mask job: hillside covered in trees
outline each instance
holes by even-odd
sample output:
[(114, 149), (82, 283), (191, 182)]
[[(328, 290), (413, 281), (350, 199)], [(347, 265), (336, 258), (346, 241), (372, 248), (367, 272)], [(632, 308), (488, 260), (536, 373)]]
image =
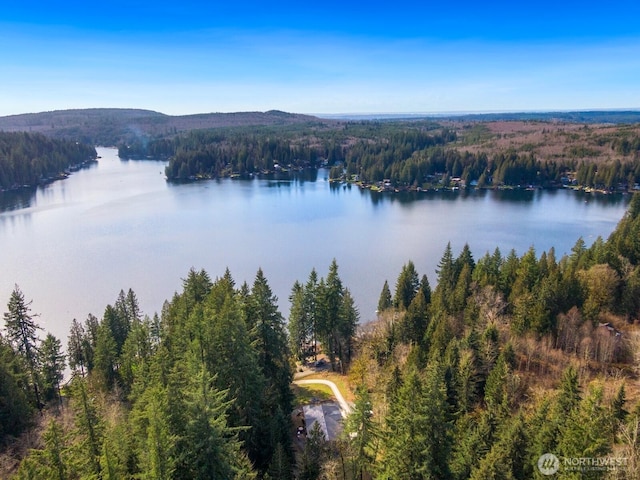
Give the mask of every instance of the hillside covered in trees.
[(0, 132), (0, 190), (4, 190), (27, 186), (35, 186), (58, 178), (62, 178), (68, 169), (77, 167), (95, 159), (97, 155), (95, 148), (72, 141), (54, 140), (40, 134), (18, 133), (6, 133)]
[(330, 120), (321, 120), (312, 116), (275, 111), (258, 112), (214, 113), (174, 116), (148, 110), (107, 108), (95, 108), (91, 109), (75, 109), (15, 115), (0, 117), (0, 131), (17, 132), (41, 133), (51, 138), (77, 141), (91, 145), (114, 146), (120, 143), (138, 140), (146, 142), (153, 139), (165, 137), (192, 130), (240, 126), (288, 125), (312, 122), (334, 123)]
[[(8, 453), (18, 441), (32, 438), (30, 451), (2, 456), (2, 473), (19, 479), (236, 478), (516, 479), (545, 478), (536, 464), (542, 454), (553, 453), (561, 462), (557, 478), (637, 478), (640, 471), (640, 391), (637, 387), (640, 303), (640, 195), (633, 196), (628, 212), (608, 240), (599, 239), (589, 246), (579, 238), (570, 255), (557, 259), (553, 250), (539, 254), (532, 248), (521, 256), (496, 250), (475, 260), (467, 246), (457, 255), (445, 246), (434, 287), (407, 261), (392, 289), (386, 282), (380, 294), (378, 320), (358, 327), (358, 313), (348, 288), (342, 285), (335, 260), (323, 278), (314, 269), (306, 280), (292, 285), (290, 317), (285, 323), (264, 273), (259, 269), (252, 285), (236, 285), (229, 270), (213, 281), (205, 271), (189, 270), (181, 291), (165, 302), (160, 315), (143, 316), (133, 291), (121, 292), (114, 304), (107, 306), (101, 319), (90, 314), (85, 322), (73, 321), (64, 355), (61, 340), (49, 335), (41, 341), (35, 316), (18, 285), (9, 299), (0, 344), (0, 442)], [(309, 430), (303, 450), (294, 447), (290, 415), (296, 402), (290, 387), (295, 363), (315, 357), (318, 346), (333, 370), (347, 375), (356, 397), (341, 438), (328, 443), (316, 429)], [(64, 364), (73, 372), (70, 381), (62, 386)], [(605, 461), (616, 468), (595, 468)]]

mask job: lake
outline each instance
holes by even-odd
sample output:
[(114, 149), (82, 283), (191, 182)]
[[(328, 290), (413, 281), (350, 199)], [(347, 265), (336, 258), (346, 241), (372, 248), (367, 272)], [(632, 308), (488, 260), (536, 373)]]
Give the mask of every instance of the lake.
[(62, 180), (38, 189), (0, 194), (0, 301), (4, 312), (15, 283), (20, 286), (35, 313), (41, 326), (66, 342), (72, 318), (83, 321), (89, 312), (101, 317), (107, 304), (115, 301), (120, 289), (134, 289), (144, 314), (160, 312), (163, 301), (172, 297), (190, 268), (205, 269), (212, 278), (223, 275), (228, 266), (238, 286), (245, 281), (251, 284), (258, 268), (262, 267), (285, 315), (289, 314), (288, 298), (295, 279), (305, 281), (313, 267), (324, 277), (333, 258), (337, 259), (340, 277), (354, 296), (363, 322), (375, 318), (375, 309), (385, 278), (392, 288), (403, 264), (412, 259), (421, 275), (426, 272), (433, 287), (436, 279), (435, 268), (449, 240), (456, 256), (465, 243), (469, 243), (476, 259), (499, 246), (505, 256), (512, 247), (521, 255), (533, 244), (538, 254), (554, 245), (558, 257), (569, 251), (581, 235), (589, 245), (599, 235), (607, 238), (625, 212), (629, 196), (605, 196), (564, 191), (499, 191), (381, 194), (347, 185), (330, 185), (327, 171), (306, 172), (293, 179), (277, 178), (244, 180), (224, 179), (182, 184), (167, 184), (163, 173), (165, 161), (120, 161), (116, 149), (98, 148), (99, 162)]

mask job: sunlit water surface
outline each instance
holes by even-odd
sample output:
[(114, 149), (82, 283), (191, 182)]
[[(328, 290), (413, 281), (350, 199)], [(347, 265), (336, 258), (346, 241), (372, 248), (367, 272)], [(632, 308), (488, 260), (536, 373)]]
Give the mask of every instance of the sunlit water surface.
[(107, 303), (113, 303), (121, 289), (133, 288), (146, 315), (159, 312), (165, 299), (170, 299), (191, 267), (208, 271), (212, 278), (220, 276), (228, 266), (238, 286), (245, 281), (251, 283), (259, 266), (264, 270), (284, 314), (288, 315), (288, 298), (295, 279), (305, 281), (314, 266), (323, 277), (332, 259), (336, 257), (343, 282), (353, 293), (363, 322), (374, 318), (378, 297), (386, 278), (392, 287), (403, 264), (409, 259), (435, 284), (435, 268), (448, 241), (456, 254), (468, 242), (476, 258), (499, 246), (505, 256), (512, 247), (521, 254), (533, 244), (538, 254), (554, 245), (559, 259), (582, 236), (589, 245), (599, 234), (606, 239), (625, 212), (627, 196), (599, 196), (566, 191), (380, 194), (345, 185), (330, 185), (323, 170), (288, 179), (219, 180), (176, 185), (167, 183), (163, 173), (165, 163), (157, 161), (121, 161), (114, 149), (99, 148), (100, 162), (67, 178), (36, 190), (0, 194), (0, 302), (4, 308), (16, 283), (33, 303), (32, 312), (40, 314), (39, 324), (65, 341), (72, 318), (84, 320), (89, 312), (101, 316)]

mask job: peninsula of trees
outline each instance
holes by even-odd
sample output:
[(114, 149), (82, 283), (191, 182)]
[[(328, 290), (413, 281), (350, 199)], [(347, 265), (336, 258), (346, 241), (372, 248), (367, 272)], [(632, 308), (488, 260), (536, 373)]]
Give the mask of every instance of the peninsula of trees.
[(65, 176), (69, 169), (77, 168), (86, 163), (95, 160), (97, 156), (95, 148), (73, 141), (52, 139), (40, 134), (33, 134), (21, 132), (8, 133), (0, 132), (0, 191), (27, 186), (36, 186)]
[(330, 169), (331, 180), (354, 182), (363, 187), (379, 190), (413, 190), (475, 188), (543, 188), (568, 187), (599, 190), (603, 192), (630, 191), (640, 188), (640, 127), (632, 125), (601, 125), (513, 122), (474, 123), (394, 120), (385, 122), (370, 121), (253, 128), (229, 128), (199, 131), (148, 141), (140, 141), (119, 145), (119, 155), (123, 158), (166, 158), (170, 160), (165, 172), (168, 179), (177, 181), (255, 175), (323, 166)]
[[(358, 313), (348, 288), (341, 281), (336, 260), (323, 278), (313, 269), (307, 279), (293, 284), (289, 320), (285, 323), (264, 273), (259, 269), (252, 284), (236, 285), (229, 270), (213, 281), (205, 271), (189, 270), (181, 291), (165, 303), (159, 316), (143, 316), (133, 291), (121, 292), (114, 304), (107, 306), (101, 319), (91, 315), (83, 322), (73, 320), (64, 356), (60, 340), (50, 335), (40, 341), (36, 319), (23, 292), (16, 286), (8, 302), (0, 344), (0, 442), (9, 448), (26, 428), (35, 440), (30, 451), (12, 459), (20, 464), (0, 472), (18, 479), (191, 479), (198, 478), (329, 479), (544, 479), (536, 461), (547, 452), (563, 459), (610, 459), (617, 468), (571, 470), (562, 465), (557, 478), (637, 479), (640, 474), (640, 396), (635, 365), (640, 346), (637, 326), (640, 314), (640, 195), (634, 195), (627, 213), (608, 240), (598, 239), (589, 246), (580, 238), (568, 256), (557, 259), (553, 249), (538, 255), (533, 247), (521, 256), (496, 250), (475, 260), (468, 245), (456, 256), (448, 244), (439, 263), (435, 287), (407, 261), (392, 289), (386, 281), (380, 294), (378, 320), (358, 327)], [(353, 412), (345, 421), (343, 437), (327, 442), (317, 428), (311, 428), (301, 448), (293, 433), (291, 414), (296, 403), (290, 385), (295, 367), (323, 352), (331, 369), (345, 375), (355, 392)], [(61, 385), (65, 360), (72, 372), (70, 383)], [(41, 430), (29, 430), (37, 419)]]

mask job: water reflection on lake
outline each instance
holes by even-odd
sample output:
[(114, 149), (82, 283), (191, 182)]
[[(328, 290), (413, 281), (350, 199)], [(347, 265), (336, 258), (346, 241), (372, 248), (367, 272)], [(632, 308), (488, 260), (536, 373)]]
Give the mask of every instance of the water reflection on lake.
[(84, 319), (89, 312), (101, 315), (107, 303), (113, 303), (120, 289), (134, 288), (146, 314), (161, 310), (162, 302), (179, 289), (189, 267), (205, 268), (212, 277), (220, 276), (228, 266), (238, 285), (245, 281), (251, 283), (258, 267), (262, 267), (286, 314), (291, 287), (296, 279), (305, 280), (313, 266), (324, 276), (333, 257), (337, 258), (341, 278), (354, 295), (363, 320), (371, 319), (385, 278), (392, 287), (403, 264), (409, 259), (435, 284), (435, 268), (448, 241), (456, 254), (467, 241), (477, 258), (498, 246), (505, 254), (513, 247), (521, 254), (533, 244), (538, 253), (555, 246), (558, 257), (569, 250), (580, 235), (590, 244), (598, 235), (608, 236), (624, 213), (629, 196), (606, 196), (565, 191), (502, 191), (381, 193), (327, 182), (328, 170), (318, 170), (249, 179), (227, 179), (178, 184), (166, 183), (163, 173), (165, 162), (119, 160), (114, 149), (99, 149), (100, 162), (91, 168), (74, 173), (70, 178), (37, 189), (0, 193), (0, 301), (5, 305), (16, 282), (31, 300), (33, 311), (41, 314), (40, 324), (65, 341), (72, 318)]

